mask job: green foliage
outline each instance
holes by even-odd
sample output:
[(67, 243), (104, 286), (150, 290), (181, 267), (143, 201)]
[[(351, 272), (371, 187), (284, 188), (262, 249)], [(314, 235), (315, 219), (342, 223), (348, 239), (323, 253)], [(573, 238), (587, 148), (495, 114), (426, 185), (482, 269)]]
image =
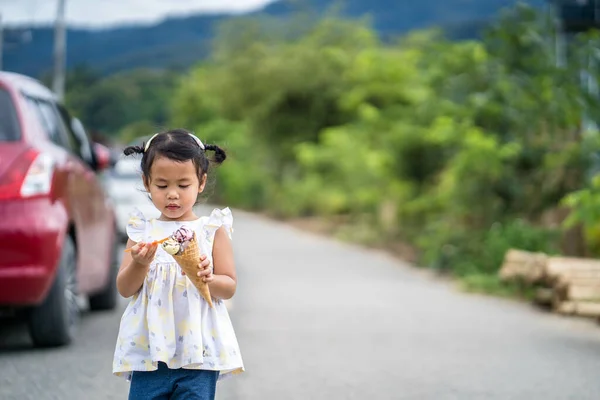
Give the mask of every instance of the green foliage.
[(265, 171), (261, 164), (255, 161), (263, 156), (261, 149), (256, 147), (247, 133), (247, 129), (244, 124), (223, 120), (214, 120), (205, 124), (197, 126), (196, 133), (205, 143), (216, 143), (227, 151), (227, 161), (217, 169), (216, 182), (213, 180), (211, 201), (224, 202), (233, 207), (241, 207), (251, 210), (260, 210), (265, 201), (266, 191), (264, 179)]
[(516, 218), (505, 223), (495, 222), (488, 229), (476, 231), (466, 231), (439, 224), (432, 227), (427, 236), (422, 236), (419, 244), (424, 250), (424, 261), (429, 261), (429, 266), (443, 271), (452, 270), (456, 275), (465, 276), (476, 274), (484, 274), (495, 275), (500, 267), (506, 251), (512, 248), (518, 248), (523, 250), (551, 254), (557, 253), (557, 242), (560, 231), (532, 226), (531, 224)]
[(304, 14), (294, 22), (244, 20), (221, 27), (210, 59), (183, 75), (143, 71), (100, 78), (82, 69), (71, 75), (73, 90), (66, 99), (89, 126), (119, 136), (125, 143), (167, 124), (193, 130), (203, 140), (221, 145), (228, 151), (228, 161), (218, 169), (211, 200), (237, 207), (268, 212), (283, 217), (315, 216), (346, 221), (337, 236), (369, 244), (407, 242), (416, 248), (422, 265), (463, 277), (468, 288), (511, 294), (494, 277), (508, 248), (558, 253), (561, 233), (543, 223), (545, 214), (565, 206), (573, 210), (566, 224), (584, 224), (589, 248), (600, 254), (600, 180), (587, 181), (600, 145), (598, 133), (582, 127), (581, 120), (599, 109), (599, 102), (587, 93), (579, 78), (584, 67), (592, 76), (600, 76), (593, 63), (600, 38), (593, 34), (574, 40), (567, 65), (557, 66), (554, 42), (554, 29), (549, 16), (521, 6), (507, 11), (480, 41), (448, 42), (438, 30), (416, 31), (392, 43), (383, 43), (365, 22), (326, 18), (308, 23)]
[(175, 85), (176, 74), (169, 72), (162, 72), (146, 70), (135, 70), (102, 78), (86, 67), (79, 67), (68, 75), (66, 101), (67, 106), (71, 109), (74, 115), (81, 119), (85, 126), (91, 130), (109, 136), (116, 137), (120, 135), (122, 129), (126, 130), (124, 134), (126, 139), (130, 139), (132, 134), (132, 127), (139, 126), (140, 121), (146, 121), (144, 127), (153, 126), (152, 131), (160, 130), (166, 123), (169, 117), (169, 99)]
[(588, 251), (595, 256), (600, 256), (600, 175), (595, 175), (588, 184), (579, 190), (570, 193), (562, 199), (561, 204), (571, 210), (570, 214), (563, 223), (563, 226), (568, 229), (579, 226), (583, 226), (583, 231)]
[(151, 133), (156, 131), (157, 127), (152, 122), (145, 120), (140, 120), (127, 125), (121, 129), (119, 138), (122, 143), (127, 144), (132, 143), (136, 143), (140, 142), (139, 138), (151, 135)]
[[(485, 278), (496, 274), (507, 249), (514, 247), (532, 251), (559, 252), (560, 232), (542, 225), (543, 214), (561, 206), (561, 199), (572, 192), (567, 201), (581, 220), (597, 214), (599, 186), (581, 191), (598, 145), (595, 132), (583, 132), (580, 123), (585, 113), (597, 109), (597, 101), (587, 94), (579, 79), (581, 69), (594, 53), (593, 45), (576, 49), (568, 66), (557, 66), (551, 18), (521, 5), (505, 13), (480, 41), (448, 42), (437, 30), (414, 32), (391, 44), (382, 44), (366, 24), (328, 18), (317, 23), (290, 27), (276, 26), (277, 36), (250, 22), (224, 27), (210, 62), (198, 67), (182, 78), (172, 99), (172, 123), (197, 129), (216, 141), (225, 140), (233, 151), (234, 161), (220, 170), (221, 200), (243, 207), (267, 210), (283, 217), (312, 216), (344, 218), (346, 225), (339, 231), (340, 237), (368, 243), (387, 243), (403, 239), (418, 249), (422, 264), (469, 279), (472, 287), (493, 287), (499, 282)], [(586, 41), (599, 40), (591, 35)]]
[(459, 283), (459, 285), (463, 291), (473, 293), (480, 293), (502, 297), (513, 298), (519, 298), (525, 300), (533, 300), (535, 293), (535, 289), (530, 286), (526, 286), (516, 282), (509, 282), (511, 283), (502, 282), (498, 276), (481, 273), (476, 273), (462, 277)]

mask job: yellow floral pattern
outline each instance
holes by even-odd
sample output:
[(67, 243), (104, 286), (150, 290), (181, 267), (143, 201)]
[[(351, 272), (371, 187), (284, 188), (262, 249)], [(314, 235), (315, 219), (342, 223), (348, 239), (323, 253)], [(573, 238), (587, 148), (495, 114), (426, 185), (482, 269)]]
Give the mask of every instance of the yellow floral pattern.
[[(210, 308), (194, 286), (182, 273), (178, 265), (171, 256), (159, 247), (140, 292), (132, 297), (122, 317), (113, 360), (113, 374), (130, 379), (132, 371), (151, 371), (157, 369), (158, 362), (164, 362), (171, 368), (220, 370), (219, 379), (245, 371), (235, 333), (224, 301), (213, 299), (214, 309)], [(135, 242), (157, 240), (168, 236), (184, 224), (195, 230), (202, 249), (212, 249), (215, 231), (223, 225), (231, 238), (233, 221), (230, 209), (216, 209), (207, 217), (202, 217), (195, 221), (181, 222), (160, 221), (153, 219), (147, 220), (139, 210), (133, 211), (127, 227), (128, 236)], [(207, 251), (208, 257), (212, 260), (212, 251)]]

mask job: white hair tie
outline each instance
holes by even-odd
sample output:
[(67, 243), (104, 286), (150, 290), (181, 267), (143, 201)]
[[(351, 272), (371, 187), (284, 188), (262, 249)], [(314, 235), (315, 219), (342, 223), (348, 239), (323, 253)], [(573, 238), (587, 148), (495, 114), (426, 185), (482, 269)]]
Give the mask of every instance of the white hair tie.
[[(205, 150), (205, 147), (201, 140), (194, 135), (190, 133), (188, 133), (197, 143), (202, 150)], [(147, 141), (144, 150), (144, 152), (147, 152), (149, 148), (150, 144), (155, 137), (159, 135), (159, 133), (156, 133)]]

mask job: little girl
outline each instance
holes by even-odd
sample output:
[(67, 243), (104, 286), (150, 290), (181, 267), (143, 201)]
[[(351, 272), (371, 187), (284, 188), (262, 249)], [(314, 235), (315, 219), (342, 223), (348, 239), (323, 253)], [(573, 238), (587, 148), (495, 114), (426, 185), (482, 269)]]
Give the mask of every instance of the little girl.
[[(113, 373), (131, 380), (129, 399), (214, 399), (217, 380), (244, 369), (236, 337), (223, 300), (231, 298), (235, 293), (237, 281), (231, 242), (232, 216), (229, 209), (216, 209), (207, 217), (197, 217), (192, 208), (205, 187), (210, 163), (205, 152), (212, 150), (215, 154), (213, 162), (220, 164), (226, 159), (225, 151), (214, 145), (205, 145), (191, 133), (178, 129), (154, 135), (143, 147), (131, 146), (124, 150), (125, 155), (142, 154), (141, 165), (143, 183), (160, 215), (159, 219), (147, 219), (138, 211), (133, 212), (127, 227), (129, 238), (117, 278), (118, 291), (123, 297), (132, 298), (122, 317), (113, 362)], [(207, 254), (200, 257), (198, 275), (208, 284), (213, 302), (213, 308), (204, 300), (192, 282), (187, 278), (171, 255), (152, 242), (169, 236), (183, 225), (195, 230), (200, 246)]]

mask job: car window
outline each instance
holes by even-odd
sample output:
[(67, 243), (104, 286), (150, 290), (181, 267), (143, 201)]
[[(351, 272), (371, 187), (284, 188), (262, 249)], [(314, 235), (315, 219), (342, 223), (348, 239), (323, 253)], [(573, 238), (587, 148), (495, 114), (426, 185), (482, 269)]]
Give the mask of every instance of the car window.
[(40, 122), (51, 141), (60, 146), (74, 153), (79, 155), (78, 146), (72, 137), (67, 134), (66, 127), (63, 123), (60, 115), (54, 104), (45, 100), (35, 99), (31, 97), (27, 97), (27, 100), (31, 107), (37, 115)]
[(26, 97), (27, 101), (31, 108), (37, 116), (39, 121), (44, 129), (50, 140), (56, 144), (64, 147), (65, 143), (64, 138), (60, 131), (60, 125), (58, 124), (58, 120), (56, 116), (48, 102), (34, 99), (30, 97)]
[(21, 137), (20, 127), (15, 107), (9, 93), (5, 89), (0, 89), (0, 142), (15, 141), (19, 140)]
[(62, 105), (58, 105), (58, 109), (63, 126), (64, 126), (70, 143), (74, 145), (73, 151), (88, 164), (92, 164), (94, 162), (91, 145), (89, 141), (82, 125), (80, 123), (74, 130), (73, 120), (67, 110)]

